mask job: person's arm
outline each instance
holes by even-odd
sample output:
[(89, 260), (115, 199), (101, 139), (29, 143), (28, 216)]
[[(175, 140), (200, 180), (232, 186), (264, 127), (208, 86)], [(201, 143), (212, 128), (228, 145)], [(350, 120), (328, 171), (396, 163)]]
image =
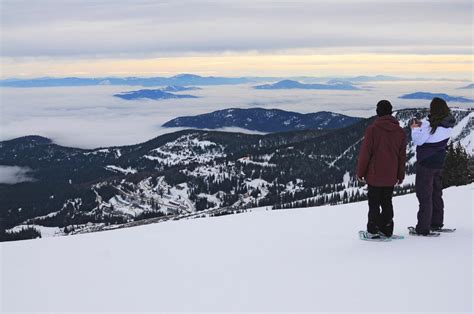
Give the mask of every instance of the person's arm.
[(366, 131), (362, 145), (359, 154), (357, 170), (357, 177), (360, 179), (365, 179), (367, 172), (368, 165), (370, 161), (372, 155), (373, 143), (372, 128), (369, 127)]
[(412, 124), (411, 133), (412, 139), (415, 145), (419, 146), (424, 144), (428, 139), (430, 135), (430, 132), (431, 128), (428, 121), (424, 119), (421, 123), (421, 126), (417, 126), (414, 124)]
[(398, 160), (398, 170), (397, 174), (398, 184), (402, 184), (405, 177), (406, 159), (406, 152), (407, 142), (406, 135), (404, 131), (402, 131), (403, 137), (403, 139), (400, 146)]

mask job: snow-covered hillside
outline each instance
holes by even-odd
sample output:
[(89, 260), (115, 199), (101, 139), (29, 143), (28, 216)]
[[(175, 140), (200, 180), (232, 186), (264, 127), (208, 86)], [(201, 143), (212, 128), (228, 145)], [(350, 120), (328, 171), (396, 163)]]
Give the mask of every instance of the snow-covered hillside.
[[(433, 312), (472, 312), (473, 291), (472, 278), (472, 218), (474, 185), (445, 189), (446, 225), (459, 229), (453, 234), (443, 234), (438, 238), (411, 237), (386, 243), (363, 242), (358, 239), (357, 231), (365, 227), (367, 208), (366, 202), (341, 205), (277, 211), (256, 210), (251, 213), (203, 219), (182, 220), (131, 228), (72, 236), (0, 243), (2, 271), (1, 311), (113, 312), (166, 311), (315, 311)], [(417, 202), (414, 194), (395, 197), (395, 233), (406, 234), (406, 227), (416, 223)]]

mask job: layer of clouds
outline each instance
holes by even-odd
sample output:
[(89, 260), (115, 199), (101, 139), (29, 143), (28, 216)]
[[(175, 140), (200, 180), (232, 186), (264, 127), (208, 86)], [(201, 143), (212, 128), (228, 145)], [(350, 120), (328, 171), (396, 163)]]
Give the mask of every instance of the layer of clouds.
[(162, 134), (177, 131), (177, 128), (161, 128), (162, 123), (179, 116), (195, 115), (232, 107), (245, 108), (261, 107), (270, 109), (274, 108), (305, 113), (321, 111), (330, 111), (353, 116), (369, 117), (375, 114), (375, 105), (382, 97), (392, 102), (395, 108), (402, 108), (428, 106), (429, 101), (397, 99), (400, 95), (417, 91), (437, 92), (470, 97), (471, 90), (457, 90), (458, 87), (465, 86), (467, 82), (418, 82), (401, 82), (371, 83), (366, 90), (358, 91), (292, 90), (255, 90), (249, 85), (219, 86), (207, 86), (200, 90), (185, 92), (201, 97), (196, 99), (174, 99), (157, 101), (151, 100), (127, 101), (111, 96), (115, 93), (139, 89), (128, 86), (59, 87), (53, 88), (0, 88), (0, 140), (4, 140), (27, 135), (40, 135), (53, 139), (56, 143), (67, 146), (90, 148), (133, 144), (145, 141)]
[(308, 0), (290, 1), (245, 0), (237, 1), (203, 1), (183, 0), (179, 1), (77, 0), (40, 0), (36, 1), (18, 0), (2, 0), (1, 7), (2, 56), (7, 58), (26, 57), (106, 57), (183, 55), (200, 53), (245, 52), (252, 51), (265, 52), (284, 51), (296, 49), (313, 49), (329, 52), (344, 52), (350, 50), (373, 52), (440, 53), (468, 54), (472, 53), (472, 0), (438, 1), (378, 1), (372, 0), (312, 1)]
[(32, 181), (34, 180), (32, 176), (30, 174), (31, 170), (29, 168), (25, 168), (16, 166), (6, 166), (0, 165), (0, 184), (16, 184), (16, 183)]

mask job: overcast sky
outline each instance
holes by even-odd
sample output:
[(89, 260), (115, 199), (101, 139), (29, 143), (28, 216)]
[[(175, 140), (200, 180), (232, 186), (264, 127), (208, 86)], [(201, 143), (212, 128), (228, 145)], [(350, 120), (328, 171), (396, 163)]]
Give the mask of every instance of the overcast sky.
[[(123, 74), (147, 75), (186, 72), (258, 75), (263, 69), (258, 67), (252, 72), (251, 68), (240, 72), (231, 67), (228, 71), (219, 71), (219, 61), (223, 68), (240, 60), (244, 68), (249, 67), (244, 59), (231, 59), (251, 56), (253, 61), (270, 56), (287, 56), (293, 65), (299, 56), (306, 56), (310, 63), (325, 62), (320, 59), (329, 55), (342, 56), (354, 56), (352, 64), (357, 64), (357, 55), (368, 54), (379, 57), (385, 55), (395, 59), (404, 55), (417, 56), (425, 64), (444, 64), (433, 72), (436, 77), (452, 65), (456, 65), (456, 70), (447, 76), (457, 75), (466, 78), (472, 70), (472, 45), (473, 41), (472, 22), (472, 0), (422, 1), (369, 1), (342, 0), (312, 1), (307, 0), (279, 1), (255, 0), (221, 1), (214, 0), (204, 1), (181, 0), (177, 1), (117, 0), (1, 0), (1, 50), (3, 70), (2, 77), (73, 74), (80, 75), (110, 75), (120, 71), (114, 62), (135, 62), (136, 66), (123, 67)], [(267, 65), (266, 74), (309, 74), (296, 67), (287, 66), (272, 72), (272, 65)], [(182, 61), (197, 57), (204, 58), (202, 66), (193, 62), (189, 72), (179, 66)], [(163, 62), (156, 69), (152, 67), (150, 73), (140, 67), (140, 61)], [(338, 74), (339, 69), (326, 67), (323, 74)], [(380, 71), (384, 68), (382, 62), (379, 66), (365, 72)], [(108, 63), (109, 67), (96, 71), (97, 65)], [(329, 62), (335, 65), (339, 62), (337, 58)], [(446, 63), (446, 57), (452, 58)]]

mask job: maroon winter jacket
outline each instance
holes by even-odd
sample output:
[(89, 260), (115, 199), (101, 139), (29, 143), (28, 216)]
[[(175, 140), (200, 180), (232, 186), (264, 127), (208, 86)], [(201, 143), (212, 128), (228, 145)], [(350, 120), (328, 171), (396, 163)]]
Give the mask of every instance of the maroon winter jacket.
[(376, 118), (375, 122), (367, 128), (364, 140), (360, 150), (357, 171), (358, 178), (364, 177), (366, 181), (369, 185), (387, 187), (395, 185), (398, 180), (403, 180), (405, 176), (406, 146), (406, 135), (396, 119), (389, 115)]

